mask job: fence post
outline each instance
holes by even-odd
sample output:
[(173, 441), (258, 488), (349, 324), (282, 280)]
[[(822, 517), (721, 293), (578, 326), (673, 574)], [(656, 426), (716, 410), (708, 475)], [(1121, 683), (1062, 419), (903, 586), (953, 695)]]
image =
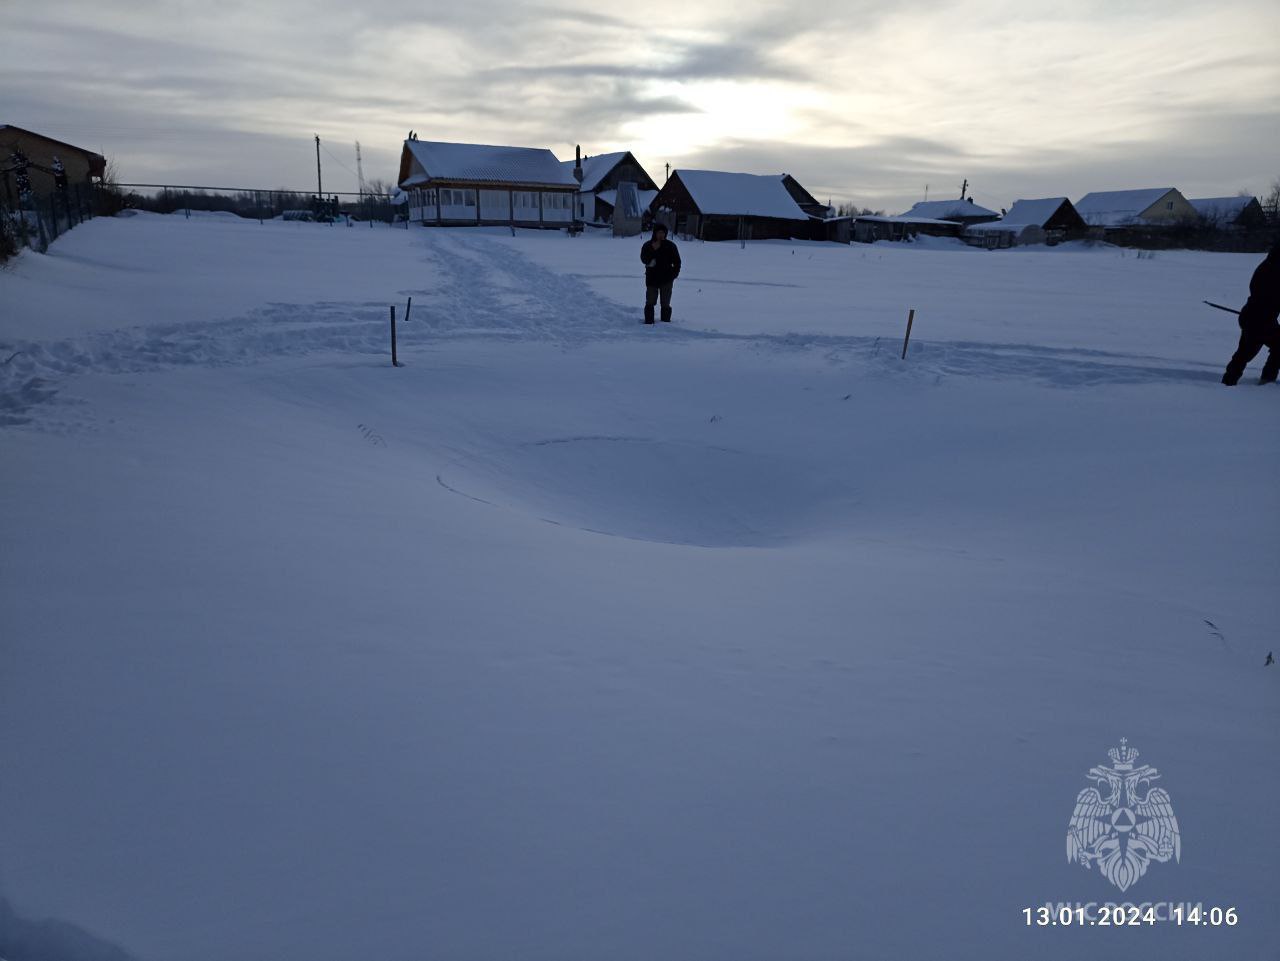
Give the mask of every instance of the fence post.
[(901, 359), (905, 360), (914, 317), (915, 310), (913, 307), (909, 312)]
[(44, 224), (44, 219), (40, 210), (40, 204), (38, 199), (33, 196), (32, 201), (33, 212), (36, 218), (37, 234), (39, 245), (38, 250), (42, 253), (47, 252), (49, 243)]
[(56, 206), (56, 192), (48, 196), (48, 203), (50, 218), (50, 234), (49, 241), (51, 242), (56, 239), (59, 234), (57, 213)]
[(393, 367), (398, 367), (396, 333), (396, 313), (395, 306), (391, 304), (390, 310), (391, 355)]

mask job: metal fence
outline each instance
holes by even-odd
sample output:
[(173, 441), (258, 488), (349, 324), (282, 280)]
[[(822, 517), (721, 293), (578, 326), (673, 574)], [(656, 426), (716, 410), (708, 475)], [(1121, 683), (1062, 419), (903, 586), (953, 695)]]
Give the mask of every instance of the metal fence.
[(42, 195), (29, 193), (22, 197), (0, 197), (0, 261), (24, 247), (43, 252), (62, 234), (95, 215), (98, 199), (95, 188), (86, 184), (76, 184)]
[(331, 223), (391, 224), (402, 219), (403, 208), (393, 205), (389, 196), (370, 192), (341, 192), (324, 194), (283, 188), (272, 189), (172, 184), (125, 184), (111, 185), (120, 206), (162, 213), (222, 212), (261, 221), (277, 219), (310, 220)]

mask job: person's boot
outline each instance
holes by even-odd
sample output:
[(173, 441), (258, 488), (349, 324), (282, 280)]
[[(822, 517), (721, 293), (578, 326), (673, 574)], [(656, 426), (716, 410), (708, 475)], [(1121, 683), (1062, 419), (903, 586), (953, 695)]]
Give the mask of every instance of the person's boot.
[[(662, 309), (661, 314), (661, 318), (662, 322), (671, 322), (672, 308), (668, 307)], [(1273, 375), (1273, 380), (1275, 379)]]
[(1267, 361), (1262, 370), (1259, 380), (1260, 385), (1275, 383), (1280, 372), (1280, 353), (1273, 352), (1269, 356)]
[(655, 323), (654, 316), (654, 306), (646, 305), (644, 309), (644, 323), (651, 325)]

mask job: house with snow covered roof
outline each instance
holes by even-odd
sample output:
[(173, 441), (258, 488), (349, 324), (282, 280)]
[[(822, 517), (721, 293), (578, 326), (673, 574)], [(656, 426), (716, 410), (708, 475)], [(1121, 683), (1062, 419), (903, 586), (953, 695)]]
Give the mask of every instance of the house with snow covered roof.
[(718, 171), (680, 169), (674, 170), (649, 207), (656, 218), (665, 223), (676, 233), (692, 235), (704, 240), (755, 239), (809, 237), (812, 232), (810, 216), (800, 207), (786, 185), (782, 174), (762, 175)]
[(995, 220), (1000, 217), (1000, 213), (978, 205), (970, 198), (916, 202), (913, 207), (899, 216), (903, 218), (921, 219), (939, 221), (949, 221), (966, 226)]
[(1114, 230), (1137, 227), (1168, 226), (1181, 222), (1189, 222), (1198, 218), (1195, 209), (1176, 188), (1145, 188), (1130, 190), (1091, 192), (1075, 203), (1076, 210), (1090, 227)]
[(975, 245), (994, 248), (1043, 243), (1054, 244), (1066, 239), (1083, 235), (1087, 229), (1087, 225), (1066, 196), (1016, 201), (1002, 219), (970, 225), (965, 231), (965, 240)]
[(831, 216), (832, 212), (830, 205), (820, 202), (809, 192), (790, 174), (782, 174), (782, 181), (784, 186), (800, 208), (806, 215), (824, 220)]
[(409, 195), (409, 221), (440, 225), (494, 224), (536, 227), (562, 227), (573, 223), (578, 182), (549, 149), (423, 141), (411, 135), (403, 144), (397, 185)]
[(579, 220), (600, 224), (611, 223), (617, 202), (617, 191), (620, 183), (629, 182), (636, 184), (640, 205), (646, 209), (657, 195), (658, 187), (630, 151), (622, 151), (578, 158), (560, 163), (579, 183), (575, 215)]
[(1241, 230), (1266, 226), (1266, 214), (1257, 198), (1251, 195), (1227, 197), (1189, 199), (1189, 202), (1206, 225), (1224, 229)]

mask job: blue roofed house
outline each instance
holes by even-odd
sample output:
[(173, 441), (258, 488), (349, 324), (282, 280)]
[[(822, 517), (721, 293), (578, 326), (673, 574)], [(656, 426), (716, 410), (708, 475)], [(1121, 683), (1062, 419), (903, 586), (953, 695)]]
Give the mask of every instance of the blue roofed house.
[(397, 186), (408, 195), (409, 220), (423, 224), (452, 225), (495, 224), (536, 227), (566, 227), (573, 222), (578, 182), (549, 149), (423, 141), (411, 135), (403, 144)]
[(1088, 227), (1067, 197), (1019, 199), (1001, 219), (972, 225), (965, 229), (965, 240), (973, 245), (994, 248), (1043, 243), (1052, 244), (1083, 235)]

